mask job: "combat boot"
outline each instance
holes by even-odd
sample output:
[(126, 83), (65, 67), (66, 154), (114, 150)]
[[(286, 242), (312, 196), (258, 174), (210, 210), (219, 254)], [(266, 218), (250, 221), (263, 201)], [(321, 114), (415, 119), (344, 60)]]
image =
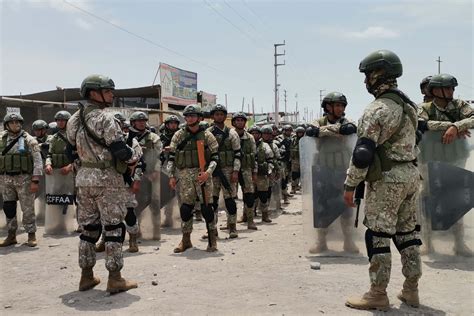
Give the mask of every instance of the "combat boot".
[(113, 294), (129, 290), (130, 289), (137, 288), (138, 286), (137, 282), (132, 281), (128, 281), (121, 277), (121, 275), (120, 271), (109, 271), (109, 275), (106, 292), (107, 291), (111, 294)]
[[(201, 239), (207, 240), (208, 238), (208, 234), (207, 232), (201, 236)], [(216, 228), (215, 232), (215, 236), (218, 237), (218, 231)]]
[(183, 233), (182, 239), (179, 245), (174, 249), (174, 253), (181, 253), (188, 249), (193, 247), (193, 246), (190, 239), (191, 233)]
[(33, 231), (33, 233), (28, 233), (28, 239), (26, 243), (27, 246), (32, 247), (36, 247), (37, 245), (36, 235)]
[(283, 195), (283, 204), (289, 204), (289, 196), (287, 195)]
[(374, 310), (372, 309), (383, 311), (387, 311), (390, 306), (388, 298), (385, 287), (371, 286), (370, 290), (364, 294), (361, 298), (349, 298), (346, 302), (346, 306), (357, 309), (366, 310)]
[(247, 228), (251, 230), (258, 230), (258, 229), (254, 221), (253, 216), (253, 210), (250, 209), (249, 211), (249, 215), (247, 219)]
[(12, 230), (10, 231), (8, 231), (8, 235), (7, 236), (4, 240), (5, 241), (0, 242), (0, 247), (6, 247), (12, 245), (17, 244), (16, 235), (16, 231)]
[(262, 211), (262, 222), (269, 223), (273, 222), (272, 221), (269, 217), (269, 212), (267, 211)]
[(133, 253), (135, 253), (139, 251), (137, 239), (137, 234), (129, 234), (129, 245), (128, 252)]
[(105, 243), (104, 239), (101, 239), (99, 243), (95, 246), (95, 249), (96, 253), (104, 252), (105, 250)]
[(82, 269), (81, 277), (79, 287), (79, 291), (86, 291), (93, 288), (100, 283), (100, 279), (99, 278), (94, 276), (92, 268), (86, 268)]
[(214, 252), (218, 250), (217, 247), (217, 229), (213, 229), (212, 231), (211, 229), (210, 240), (208, 246), (206, 250), (208, 252)]
[(292, 195), (296, 194), (296, 189), (293, 185), (292, 188), (290, 192), (290, 194), (294, 194)]
[(246, 223), (248, 221), (247, 216), (246, 210), (245, 209), (241, 218), (239, 218), (237, 222), (240, 223)]
[(407, 280), (405, 280), (402, 291), (397, 295), (397, 298), (409, 306), (417, 308), (420, 305), (418, 291), (418, 283), (416, 282), (411, 282)]
[(229, 238), (237, 238), (238, 236), (237, 230), (236, 228), (236, 224), (229, 224)]

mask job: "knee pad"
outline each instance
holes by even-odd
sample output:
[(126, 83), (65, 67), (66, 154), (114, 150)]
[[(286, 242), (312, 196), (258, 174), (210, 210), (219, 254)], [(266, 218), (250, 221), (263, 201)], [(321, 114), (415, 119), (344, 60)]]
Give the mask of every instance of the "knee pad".
[(300, 172), (292, 172), (292, 180), (298, 180), (296, 179), (300, 178)]
[(286, 178), (282, 178), (281, 185), (281, 189), (284, 190), (287, 188), (288, 180), (287, 176)]
[(100, 238), (102, 230), (102, 226), (99, 222), (99, 224), (91, 224), (83, 226), (83, 231), (79, 237), (82, 240), (93, 244), (97, 243), (97, 242)]
[(272, 195), (272, 187), (269, 187), (269, 188), (266, 195), (267, 199), (270, 200)]
[(226, 208), (230, 215), (235, 215), (237, 211), (237, 208), (235, 200), (232, 198), (228, 198), (224, 200)]
[(263, 204), (267, 203), (268, 199), (268, 191), (258, 191), (257, 194), (258, 197), (262, 204), (263, 202)]
[(210, 223), (214, 221), (214, 212), (211, 207), (212, 206), (208, 205), (201, 204), (201, 209), (202, 215), (204, 218), (206, 222), (206, 223)]
[[(105, 231), (106, 231), (106, 235), (104, 239), (105, 242), (114, 242), (123, 243), (125, 239), (126, 232), (126, 228), (124, 223), (122, 222), (118, 224), (108, 225), (103, 226)], [(107, 233), (118, 229), (121, 229), (121, 236), (108, 236)]]
[(255, 195), (252, 193), (244, 193), (243, 196), (243, 201), (246, 207), (251, 208), (254, 206), (255, 199)]
[[(393, 235), (381, 232), (376, 232), (369, 229), (367, 229), (365, 235), (365, 242), (366, 244), (368, 257), (370, 262), (373, 256), (373, 255), (386, 253), (390, 253), (390, 242), (393, 237)], [(374, 237), (378, 237), (381, 242), (382, 240), (382, 246), (379, 245), (375, 246), (374, 243)]]
[(412, 246), (421, 246), (422, 244), (421, 240), (418, 238), (418, 234), (420, 231), (421, 226), (420, 225), (416, 225), (414, 230), (406, 232), (396, 232), (395, 236), (393, 238), (394, 243), (398, 251), (401, 252), (405, 249)]
[(135, 225), (137, 221), (136, 215), (134, 211), (134, 208), (127, 208), (127, 213), (125, 217), (125, 221), (128, 226), (130, 227)]
[(212, 205), (211, 205), (214, 212), (217, 212), (219, 200), (219, 196), (213, 196), (213, 198)]
[(192, 219), (193, 213), (192, 215), (193, 207), (194, 206), (187, 204), (183, 203), (180, 208), (180, 215), (183, 222), (186, 222)]
[(16, 215), (17, 205), (17, 201), (4, 201), (3, 205), (3, 209), (7, 219), (13, 219)]

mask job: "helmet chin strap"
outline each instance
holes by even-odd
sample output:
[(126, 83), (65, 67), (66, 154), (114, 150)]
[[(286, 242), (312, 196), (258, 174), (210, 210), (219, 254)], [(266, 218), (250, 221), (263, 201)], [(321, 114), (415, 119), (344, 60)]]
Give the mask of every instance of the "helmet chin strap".
[(444, 89), (441, 89), (443, 97), (442, 99), (443, 99), (449, 102), (453, 100), (453, 97), (447, 97), (444, 92)]

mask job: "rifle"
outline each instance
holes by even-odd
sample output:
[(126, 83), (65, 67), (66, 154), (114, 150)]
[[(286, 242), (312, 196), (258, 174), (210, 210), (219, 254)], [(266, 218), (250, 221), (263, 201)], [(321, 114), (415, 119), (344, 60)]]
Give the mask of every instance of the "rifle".
[[(205, 156), (204, 141), (202, 140), (197, 140), (196, 142), (198, 155), (199, 165), (200, 171), (201, 173), (206, 171), (205, 168), (206, 163)], [(208, 198), (205, 191), (204, 186), (205, 188), (205, 183), (201, 184), (201, 192), (203, 200), (203, 203), (206, 208), (208, 207)], [(209, 223), (206, 220), (206, 227), (208, 235), (208, 244), (210, 248), (211, 246), (211, 234), (214, 233), (210, 231)]]
[(357, 206), (357, 208), (355, 220), (355, 226), (357, 229), (358, 225), (358, 221), (360, 208), (361, 201), (364, 197), (365, 189), (365, 181), (361, 181), (357, 186), (355, 190), (355, 194), (354, 199), (355, 203)]

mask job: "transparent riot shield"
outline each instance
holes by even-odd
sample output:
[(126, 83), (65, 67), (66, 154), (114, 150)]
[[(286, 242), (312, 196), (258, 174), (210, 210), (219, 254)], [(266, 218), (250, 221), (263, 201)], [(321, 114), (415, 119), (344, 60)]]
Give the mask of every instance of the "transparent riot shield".
[(299, 144), (301, 153), (300, 158), (302, 193), (303, 223), (305, 235), (305, 251), (309, 251), (314, 254), (327, 253), (328, 250), (349, 253), (358, 253), (358, 245), (363, 246), (362, 229), (359, 224), (359, 230), (354, 229), (355, 210), (346, 206), (343, 199), (343, 185), (356, 139), (355, 134), (350, 136), (328, 137), (315, 138), (306, 136), (301, 139)]
[(166, 227), (173, 227), (175, 222), (175, 217), (179, 217), (179, 209), (178, 200), (176, 195), (176, 191), (171, 189), (169, 186), (169, 177), (167, 173), (162, 169), (160, 175), (160, 207), (164, 213), (163, 226)]
[(420, 210), (419, 219), (422, 229), (421, 233), (424, 253), (431, 253), (436, 252), (448, 254), (464, 255), (473, 255), (471, 250), (474, 245), (474, 216), (471, 210), (474, 206), (474, 140), (470, 137), (459, 137), (449, 144), (443, 144), (442, 139), (445, 131), (428, 131), (423, 135), (423, 139), (419, 145), (421, 151), (419, 165), (423, 178), (422, 190), (420, 196)]
[(75, 225), (76, 208), (74, 204), (75, 200), (75, 190), (74, 173), (72, 172), (66, 175), (61, 174), (61, 169), (53, 169), (52, 175), (45, 175), (45, 196), (46, 200), (45, 219), (45, 234), (53, 234), (53, 235), (70, 233), (74, 231)]
[(274, 181), (273, 180), (269, 180), (272, 185), (272, 192), (270, 200), (269, 209), (269, 210), (277, 212), (282, 209), (281, 203), (282, 199), (281, 180), (281, 178), (278, 179)]
[(43, 176), (44, 177), (40, 177), (39, 189), (37, 193), (36, 193), (34, 206), (36, 218), (36, 223), (39, 225), (45, 224), (46, 199), (45, 201), (45, 177)]

